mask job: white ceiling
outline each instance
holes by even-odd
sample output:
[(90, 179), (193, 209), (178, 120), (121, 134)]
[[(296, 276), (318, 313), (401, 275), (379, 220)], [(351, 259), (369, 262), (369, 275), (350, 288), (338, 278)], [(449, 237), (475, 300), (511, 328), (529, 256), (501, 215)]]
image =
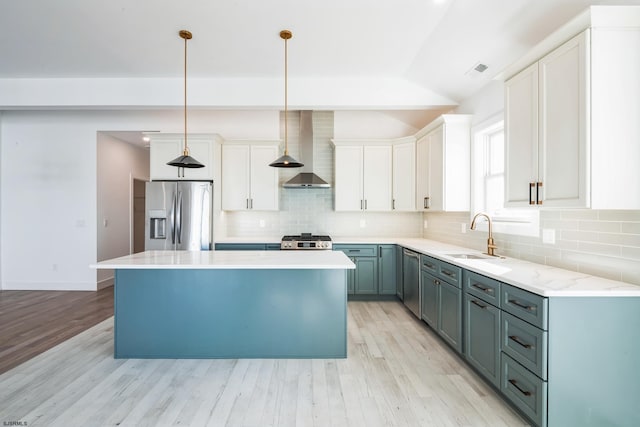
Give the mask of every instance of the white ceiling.
[[(0, 6), (0, 79), (19, 78), (117, 78), (182, 77), (183, 41), (177, 36), (180, 29), (192, 30), (194, 37), (189, 43), (189, 76), (212, 79), (237, 78), (258, 79), (282, 77), (284, 44), (278, 35), (281, 29), (291, 29), (294, 37), (289, 43), (289, 75), (293, 78), (320, 78), (346, 82), (350, 79), (399, 79), (458, 102), (476, 92), (494, 76), (555, 29), (591, 4), (640, 4), (640, 0), (598, 1), (580, 0), (301, 0), (122, 0), (98, 1), (73, 0), (32, 0), (28, 1), (3, 1)], [(482, 77), (473, 79), (464, 74), (478, 62), (490, 66)]]

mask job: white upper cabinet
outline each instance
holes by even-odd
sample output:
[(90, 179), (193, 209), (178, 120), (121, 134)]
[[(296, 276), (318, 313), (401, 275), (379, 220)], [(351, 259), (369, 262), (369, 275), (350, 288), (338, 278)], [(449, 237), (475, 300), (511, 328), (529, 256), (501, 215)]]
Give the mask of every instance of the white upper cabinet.
[[(505, 82), (505, 133), (506, 137), (505, 194), (506, 205), (512, 207), (533, 205), (551, 207), (607, 209), (640, 209), (640, 170), (637, 166), (640, 155), (640, 79), (640, 8), (591, 8), (585, 27), (590, 27), (556, 47)], [(551, 39), (556, 40), (560, 36), (552, 35)]]
[(506, 180), (505, 189), (507, 206), (545, 205), (551, 207), (584, 207), (588, 206), (587, 157), (588, 147), (586, 99), (588, 95), (586, 75), (586, 63), (588, 56), (588, 32), (586, 30), (506, 82), (505, 90), (506, 148)]
[(222, 147), (222, 210), (278, 210), (278, 169), (268, 166), (278, 156), (278, 142), (238, 141), (226, 141)]
[(214, 163), (214, 145), (220, 142), (220, 137), (216, 135), (202, 135), (188, 136), (188, 145), (191, 156), (205, 165), (203, 168), (192, 169), (186, 168), (179, 168), (167, 165), (168, 162), (182, 155), (184, 147), (184, 140), (182, 135), (172, 134), (158, 134), (151, 137), (150, 144), (150, 176), (151, 180), (213, 180), (215, 172)]
[(470, 129), (471, 115), (464, 115), (446, 114), (433, 121), (417, 134), (416, 153), (416, 206), (419, 211), (468, 211), (470, 204)]
[(392, 207), (392, 152), (391, 145), (363, 145), (362, 141), (334, 141), (335, 149), (335, 211), (358, 211), (362, 210), (375, 211), (390, 211)]
[(416, 211), (415, 196), (416, 175), (415, 170), (416, 148), (415, 139), (412, 137), (405, 142), (401, 142), (393, 145), (393, 185), (392, 208), (397, 211)]

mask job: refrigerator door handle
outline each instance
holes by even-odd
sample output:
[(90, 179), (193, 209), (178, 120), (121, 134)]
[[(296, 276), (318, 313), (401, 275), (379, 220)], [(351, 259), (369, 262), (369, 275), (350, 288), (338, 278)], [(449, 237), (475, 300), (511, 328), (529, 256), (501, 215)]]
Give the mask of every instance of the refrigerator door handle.
[(182, 192), (178, 192), (177, 202), (177, 206), (176, 227), (177, 243), (181, 245), (182, 219)]
[(176, 223), (175, 218), (176, 220), (176, 195), (174, 192), (172, 203), (170, 217), (170, 230), (172, 242), (172, 244), (175, 244), (175, 236), (176, 226), (175, 228)]

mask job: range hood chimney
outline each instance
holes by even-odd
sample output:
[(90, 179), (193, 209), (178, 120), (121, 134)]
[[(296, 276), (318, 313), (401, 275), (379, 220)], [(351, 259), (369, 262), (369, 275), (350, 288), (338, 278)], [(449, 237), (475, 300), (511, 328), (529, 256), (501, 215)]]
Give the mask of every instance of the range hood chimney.
[(300, 146), (299, 161), (303, 163), (302, 172), (298, 174), (282, 185), (286, 188), (329, 188), (330, 184), (325, 181), (313, 172), (314, 159), (313, 146), (313, 134), (312, 111), (300, 111), (300, 135), (299, 142)]

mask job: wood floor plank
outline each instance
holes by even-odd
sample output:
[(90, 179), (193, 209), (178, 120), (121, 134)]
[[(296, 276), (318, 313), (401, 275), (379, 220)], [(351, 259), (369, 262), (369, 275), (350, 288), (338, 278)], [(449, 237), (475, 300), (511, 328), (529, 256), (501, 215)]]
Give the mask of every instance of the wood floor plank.
[[(528, 425), (434, 333), (398, 302), (358, 302), (349, 302), (348, 359), (304, 360), (271, 359), (217, 360), (159, 360), (113, 359), (113, 319), (108, 319), (0, 375), (0, 419), (22, 421), (31, 426), (66, 426), (70, 425), (113, 426), (223, 426), (480, 426), (524, 426)], [(21, 299), (11, 294), (10, 300), (24, 304), (51, 304), (58, 298), (42, 294), (43, 302), (33, 295)], [(31, 334), (27, 339), (39, 343), (56, 341)], [(19, 334), (20, 327), (12, 320), (11, 339)], [(81, 304), (84, 299), (73, 296), (73, 302)]]

